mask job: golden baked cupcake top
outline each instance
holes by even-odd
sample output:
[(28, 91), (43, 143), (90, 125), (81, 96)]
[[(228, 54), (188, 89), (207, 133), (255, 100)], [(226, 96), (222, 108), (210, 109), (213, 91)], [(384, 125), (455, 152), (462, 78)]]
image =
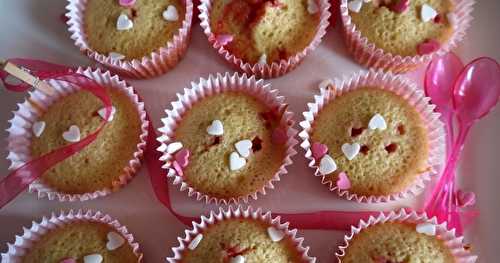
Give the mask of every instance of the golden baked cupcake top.
[(244, 92), (228, 91), (206, 97), (195, 103), (182, 117), (175, 130), (174, 142), (168, 145), (167, 151), (175, 152), (173, 166), (186, 183), (197, 191), (212, 197), (227, 199), (246, 196), (259, 190), (279, 171), (286, 154), (286, 131), (280, 127), (281, 114), (275, 109), (270, 108), (258, 99)]
[(450, 250), (443, 241), (434, 235), (421, 231), (417, 231), (418, 227), (427, 228), (424, 224), (419, 224), (400, 222), (389, 222), (387, 223), (381, 223), (370, 226), (354, 236), (346, 250), (345, 255), (341, 261), (345, 263), (385, 263), (389, 262), (394, 263), (411, 263), (415, 262), (424, 263), (451, 263), (455, 262), (454, 258)]
[(453, 5), (452, 0), (375, 0), (367, 2), (362, 0), (349, 0), (348, 4), (349, 14), (358, 31), (360, 31), (361, 35), (367, 38), (369, 43), (373, 43), (376, 47), (394, 55), (407, 56), (424, 55), (435, 51), (450, 39), (453, 32)]
[[(89, 193), (105, 189), (115, 189), (114, 185), (124, 173), (123, 169), (129, 166), (129, 161), (134, 159), (134, 154), (137, 150), (137, 145), (140, 141), (141, 123), (137, 107), (125, 93), (116, 89), (106, 88), (114, 107), (111, 121), (106, 124), (95, 140), (81, 151), (57, 164), (42, 175), (41, 181), (57, 191), (68, 194), (78, 194)], [(31, 144), (31, 153), (33, 157), (38, 157), (56, 149), (83, 139), (91, 133), (96, 131), (105, 116), (102, 102), (88, 91), (81, 90), (61, 98), (49, 107), (35, 123)]]
[(138, 262), (138, 258), (135, 254), (132, 248), (123, 235), (107, 224), (87, 221), (81, 221), (73, 223), (68, 223), (52, 230), (41, 236), (32, 246), (21, 259), (21, 263), (34, 263), (89, 262), (124, 263), (134, 263)]
[(138, 59), (149, 55), (161, 47), (165, 47), (181, 27), (185, 16), (186, 8), (181, 0), (137, 0), (132, 6), (124, 6), (120, 4), (118, 0), (89, 0), (86, 6), (84, 16), (85, 32), (89, 45), (91, 49), (105, 55), (109, 55), (117, 59), (123, 59), (127, 60)]
[(246, 219), (227, 219), (210, 226), (196, 237), (193, 240), (183, 252), (180, 262), (189, 263), (209, 263), (232, 262), (259, 263), (294, 263), (303, 262), (301, 256), (290, 237), (286, 236), (282, 231), (260, 220)]
[[(419, 113), (405, 99), (390, 91), (375, 87), (361, 87), (343, 94), (330, 101), (318, 114), (313, 124), (311, 135), (313, 156), (318, 160), (331, 159), (336, 169), (320, 170), (324, 175), (342, 190), (349, 190), (349, 192), (364, 196), (372, 195), (377, 196), (388, 195), (403, 191), (415, 182), (417, 176), (427, 170), (427, 160), (429, 152), (427, 129)], [(323, 150), (323, 156), (318, 156), (318, 150)]]
[(210, 27), (215, 36), (225, 36), (224, 47), (235, 56), (250, 64), (260, 63), (265, 64), (287, 59), (302, 51), (310, 44), (314, 37), (319, 24), (320, 14), (317, 3), (313, 0), (213, 0), (210, 15)]

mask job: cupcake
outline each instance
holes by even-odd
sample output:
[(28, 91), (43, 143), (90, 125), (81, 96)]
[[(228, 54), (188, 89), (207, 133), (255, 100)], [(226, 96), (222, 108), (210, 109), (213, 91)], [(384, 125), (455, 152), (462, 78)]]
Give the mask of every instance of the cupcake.
[(456, 237), (453, 230), (451, 231), (446, 228), (446, 223), (442, 224), (437, 224), (435, 219), (429, 220), (425, 214), (409, 213), (402, 210), (398, 213), (392, 212), (387, 215), (382, 214), (377, 218), (371, 217), (367, 222), (361, 221), (358, 227), (353, 227), (351, 234), (345, 237), (345, 244), (340, 246), (340, 250), (337, 254), (339, 261), (344, 263), (359, 262), (373, 263), (392, 262), (451, 263), (458, 262), (475, 262), (477, 257), (469, 253), (465, 248), (465, 244), (462, 243), (463, 237)]
[(330, 14), (328, 11), (329, 5), (328, 1), (306, 0), (253, 1), (247, 0), (233, 0), (229, 1), (217, 0), (204, 0), (200, 6), (200, 14), (201, 24), (211, 43), (227, 61), (238, 67), (243, 71), (250, 74), (254, 74), (259, 77), (276, 77), (284, 74), (296, 67), (309, 51), (317, 46), (325, 32)]
[(192, 2), (179, 0), (156, 1), (148, 0), (107, 0), (103, 1), (95, 0), (70, 0), (67, 8), (69, 11), (67, 15), (70, 19), (68, 23), (72, 37), (81, 50), (86, 52), (88, 56), (120, 72), (136, 78), (146, 78), (156, 76), (164, 73), (177, 64), (187, 47), (192, 16)]
[(291, 128), (291, 114), (287, 112), (282, 97), (276, 97), (277, 91), (271, 91), (268, 85), (253, 78), (248, 79), (245, 75), (241, 77), (236, 74), (232, 76), (227, 75), (210, 76), (207, 81), (203, 79), (180, 97), (179, 101), (172, 103), (173, 108), (163, 120), (165, 127), (161, 128), (162, 135), (159, 139), (162, 143), (159, 149), (163, 154), (161, 160), (166, 162), (166, 168), (170, 177), (175, 177), (174, 184), (181, 182), (181, 190), (188, 189), (189, 195), (196, 194), (197, 199), (204, 199), (208, 202), (235, 202), (242, 199), (246, 202), (249, 196), (256, 198), (257, 192), (265, 193), (264, 187), (272, 187), (272, 181), (279, 180), (279, 175), (286, 172), (284, 167), (290, 163), (290, 155), (296, 153), (292, 150), (295, 142), (292, 138), (295, 133)]
[(283, 263), (313, 262), (316, 260), (307, 255), (308, 248), (302, 247), (302, 238), (296, 238), (296, 230), (288, 230), (288, 223), (281, 224), (278, 218), (272, 219), (270, 212), (263, 214), (260, 210), (254, 211), (250, 208), (244, 210), (239, 207), (234, 210), (231, 206), (228, 211), (220, 210), (217, 214), (212, 211), (208, 218), (202, 216), (201, 223), (194, 223), (194, 229), (186, 231), (186, 238), (179, 238), (180, 246), (173, 248), (174, 256), (166, 259), (171, 263), (178, 262), (192, 263), (201, 262), (207, 263), (226, 262), (248, 263), (257, 262), (264, 263), (268, 262)]
[(343, 0), (341, 4), (342, 17), (346, 33), (346, 41), (349, 51), (353, 54), (357, 61), (365, 66), (379, 68), (396, 72), (405, 72), (411, 70), (420, 65), (429, 61), (436, 54), (444, 54), (456, 45), (463, 37), (471, 19), (472, 1), (450, 0), (431, 1), (427, 0), (378, 0), (374, 1), (352, 0)]
[(33, 222), (32, 228), (25, 230), (23, 236), (16, 236), (16, 241), (13, 245), (9, 244), (9, 252), (2, 254), (2, 262), (14, 262), (33, 263), (37, 262), (52, 263), (74, 263), (78, 262), (91, 263), (107, 262), (112, 263), (131, 263), (141, 262), (143, 255), (140, 253), (138, 244), (134, 242), (133, 236), (117, 221), (99, 212), (95, 213), (90, 211), (84, 212), (80, 211), (76, 212), (71, 211), (67, 214), (63, 212), (59, 216), (54, 214), (48, 219), (44, 217), (40, 223)]
[[(104, 87), (112, 102), (111, 116), (94, 141), (82, 150), (52, 167), (30, 186), (30, 190), (38, 192), (40, 197), (47, 195), (51, 199), (58, 197), (60, 201), (73, 200), (85, 200), (101, 196), (118, 189), (130, 179), (140, 165), (139, 159), (145, 146), (144, 140), (147, 134), (147, 122), (145, 118), (144, 106), (139, 100), (132, 87), (128, 86), (116, 76), (112, 76), (107, 72), (78, 69), (77, 72), (95, 80)], [(56, 91), (56, 95), (52, 97), (45, 96), (37, 90), (25, 104), (31, 114), (29, 120), (24, 123), (12, 122), (9, 138), (9, 159), (14, 163), (12, 168), (16, 168), (26, 162), (31, 158), (37, 158), (57, 149), (79, 141), (96, 131), (105, 117), (105, 110), (100, 100), (89, 92), (78, 87), (70, 87), (63, 82), (55, 81), (49, 81)], [(22, 106), (22, 110), (15, 113), (16, 117), (26, 115)], [(25, 139), (21, 145), (19, 136)]]
[(442, 149), (442, 124), (432, 112), (434, 106), (430, 105), (421, 92), (411, 85), (389, 74), (371, 71), (367, 74), (353, 77), (354, 81), (338, 82), (333, 85), (333, 89), (323, 89), (321, 97), (316, 98), (316, 105), (310, 107), (314, 112), (304, 113), (309, 124), (303, 125), (308, 129), (302, 135), (307, 141), (307, 156), (313, 161), (311, 165), (317, 169), (317, 174), (323, 177), (323, 183), (330, 185), (331, 189), (348, 198), (360, 201), (386, 201), (405, 196), (405, 192), (416, 190), (415, 185), (421, 185), (423, 179), (430, 173), (434, 172), (437, 164), (442, 164), (442, 158), (437, 158)]

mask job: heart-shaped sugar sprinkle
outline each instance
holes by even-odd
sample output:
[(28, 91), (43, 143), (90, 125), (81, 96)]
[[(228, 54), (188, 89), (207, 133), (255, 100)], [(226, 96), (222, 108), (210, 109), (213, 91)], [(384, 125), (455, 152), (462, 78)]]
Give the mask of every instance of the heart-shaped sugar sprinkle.
[(320, 160), (328, 151), (328, 147), (325, 145), (320, 143), (316, 143), (316, 142), (312, 144), (311, 149), (312, 155), (315, 160)]
[(75, 125), (71, 125), (68, 131), (63, 132), (63, 137), (66, 141), (71, 142), (76, 142), (80, 141), (80, 131), (79, 127)]
[(218, 136), (223, 135), (224, 132), (223, 127), (223, 123), (219, 120), (213, 120), (210, 126), (208, 126), (206, 130), (209, 135)]
[[(109, 117), (108, 122), (111, 122), (114, 118), (114, 116), (116, 112), (116, 108), (113, 106), (111, 106), (111, 112)], [(102, 108), (97, 111), (99, 112), (97, 112), (100, 117), (104, 119), (106, 116), (106, 108)]]
[(229, 162), (229, 166), (231, 171), (235, 171), (240, 169), (243, 168), (246, 164), (246, 159), (239, 156), (240, 155), (236, 152), (232, 152), (230, 155)]
[(283, 231), (276, 228), (272, 226), (270, 227), (268, 227), (267, 230), (268, 235), (273, 242), (278, 242), (282, 240), (284, 238), (285, 234)]
[(259, 59), (258, 62), (259, 65), (263, 66), (267, 64), (267, 56), (266, 54), (262, 54)]
[(189, 246), (187, 246), (189, 250), (193, 250), (196, 249), (196, 248), (202, 240), (203, 239), (203, 235), (201, 233), (199, 234), (193, 239), (192, 240), (188, 245)]
[(314, 14), (318, 12), (319, 10), (319, 8), (315, 0), (308, 0), (307, 5), (308, 3), (307, 10), (309, 14)]
[(62, 260), (58, 263), (77, 263), (77, 261), (73, 258), (67, 258)]
[(368, 125), (369, 129), (373, 130), (380, 129), (378, 130), (383, 130), (387, 129), (387, 125), (385, 120), (382, 115), (381, 115), (377, 113), (371, 118)]
[(136, 1), (137, 0), (119, 0), (119, 4), (122, 6), (126, 7), (130, 7), (134, 5)]
[(180, 150), (181, 148), (182, 150), (183, 144), (180, 142), (173, 142), (169, 144), (168, 143), (167, 149), (167, 153), (172, 154)]
[(350, 11), (357, 13), (361, 10), (363, 4), (363, 0), (353, 0), (349, 2), (347, 6)]
[(440, 48), (441, 44), (437, 41), (433, 39), (429, 39), (421, 43), (417, 46), (417, 53), (420, 55), (424, 55), (432, 53), (436, 51)]
[(427, 22), (433, 20), (438, 14), (436, 10), (429, 5), (427, 4), (423, 4), (421, 8), (421, 12), (420, 16), (422, 21), (425, 22)]
[(120, 247), (125, 243), (125, 239), (119, 234), (115, 232), (109, 232), (107, 235), (107, 241), (106, 246), (107, 250), (111, 251), (116, 249)]
[(100, 263), (104, 260), (103, 259), (102, 255), (98, 254), (91, 254), (83, 257), (83, 262), (86, 263)]
[(234, 145), (237, 151), (241, 156), (246, 158), (249, 157), (250, 153), (250, 151), (252, 148), (252, 141), (248, 140), (243, 140), (239, 141)]
[(436, 234), (436, 227), (434, 224), (430, 223), (421, 223), (416, 226), (416, 231), (419, 233), (431, 236), (435, 236)]
[(474, 205), (476, 201), (476, 197), (474, 192), (465, 192), (461, 190), (458, 190), (456, 194), (457, 202), (460, 207), (474, 206), (472, 205)]
[(117, 30), (121, 31), (126, 30), (133, 28), (133, 21), (129, 19), (129, 18), (126, 14), (122, 14), (118, 17), (116, 25)]
[(344, 154), (348, 160), (352, 160), (357, 156), (359, 152), (361, 147), (360, 146), (358, 143), (348, 144), (350, 143), (344, 143), (341, 147), (341, 149)]
[(162, 13), (163, 18), (167, 21), (177, 21), (179, 17), (178, 11), (177, 10), (175, 6), (171, 5), (169, 5), (166, 10)]
[(232, 257), (229, 262), (232, 263), (244, 263), (245, 261), (245, 260), (244, 256), (240, 255), (235, 256), (237, 257)]
[(44, 130), (46, 126), (46, 123), (43, 121), (36, 121), (38, 122), (34, 122), (32, 126), (32, 130), (33, 134), (37, 137), (40, 137)]
[(176, 153), (174, 157), (176, 162), (183, 168), (184, 168), (188, 165), (189, 161), (190, 151), (187, 149), (182, 149), (177, 152)]
[(109, 52), (108, 55), (111, 59), (112, 60), (121, 60), (125, 58), (125, 55), (122, 54), (117, 52)]
[(326, 154), (321, 159), (319, 167), (319, 172), (323, 175), (327, 175), (334, 172), (337, 168), (337, 166), (334, 160), (330, 155)]
[(215, 41), (220, 45), (223, 46), (229, 43), (234, 39), (233, 35), (224, 34), (220, 34), (215, 37)]
[(337, 187), (341, 190), (345, 190), (350, 189), (351, 185), (351, 183), (346, 173), (342, 171), (338, 174), (338, 178), (336, 184)]

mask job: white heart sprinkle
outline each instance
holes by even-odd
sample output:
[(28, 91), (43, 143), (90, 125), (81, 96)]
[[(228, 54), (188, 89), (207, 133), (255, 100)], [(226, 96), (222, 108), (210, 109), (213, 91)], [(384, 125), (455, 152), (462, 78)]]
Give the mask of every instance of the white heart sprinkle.
[(86, 263), (100, 263), (104, 260), (103, 259), (102, 255), (98, 254), (91, 254), (83, 257), (83, 262)]
[(271, 226), (267, 228), (267, 232), (269, 236), (273, 242), (278, 242), (282, 240), (284, 238), (285, 234), (282, 230), (276, 229), (276, 228)]
[(433, 19), (438, 15), (437, 11), (430, 6), (426, 4), (423, 4), (421, 8), (421, 18), (423, 22), (427, 22)]
[(184, 145), (180, 142), (172, 142), (174, 143), (170, 143), (167, 147), (167, 153), (172, 154), (176, 152), (182, 148), (183, 146)]
[(382, 115), (381, 115), (377, 113), (371, 118), (368, 125), (371, 130), (379, 129), (380, 130), (385, 130), (387, 127), (386, 121), (385, 120)]
[(347, 143), (344, 143), (341, 147), (341, 149), (344, 154), (348, 160), (353, 160), (358, 154), (360, 150), (360, 144), (356, 143), (351, 144)]
[(211, 135), (218, 136), (223, 135), (224, 131), (223, 130), (223, 123), (219, 120), (215, 120), (210, 124), (212, 125), (208, 126), (206, 130), (209, 135)]
[(36, 121), (38, 122), (34, 122), (32, 126), (32, 130), (33, 134), (37, 137), (40, 137), (44, 130), (46, 126), (46, 123), (43, 121)]
[(434, 224), (430, 223), (421, 223), (416, 226), (416, 231), (419, 233), (431, 236), (435, 236), (436, 234), (436, 227)]
[(189, 246), (187, 246), (189, 250), (192, 250), (196, 249), (196, 248), (199, 244), (203, 238), (203, 235), (202, 234), (198, 234), (188, 245)]
[(333, 87), (333, 83), (334, 84), (332, 80), (330, 79), (326, 79), (322, 81), (321, 81), (318, 86), (318, 88), (321, 90), (325, 90), (329, 88), (327, 87)]
[(63, 132), (63, 137), (66, 141), (71, 142), (76, 142), (80, 141), (80, 129), (75, 125), (71, 125), (68, 131)]
[(23, 83), (23, 81), (14, 76), (10, 75), (7, 75), (4, 80), (4, 83), (8, 85), (12, 85), (15, 86), (19, 85)]
[(262, 54), (259, 59), (258, 64), (262, 66), (266, 65), (267, 63), (267, 56), (266, 54)]
[(107, 235), (108, 242), (107, 240), (106, 246), (107, 250), (111, 251), (116, 249), (120, 247), (125, 243), (125, 239), (119, 234), (115, 232), (109, 232)]
[(308, 5), (307, 10), (309, 13), (310, 14), (314, 14), (318, 12), (319, 10), (319, 8), (315, 0), (308, 0)]
[(121, 60), (125, 58), (126, 57), (122, 54), (117, 52), (109, 52), (108, 56), (113, 60)]
[(330, 155), (327, 154), (323, 156), (320, 162), (319, 168), (319, 172), (323, 175), (326, 175), (334, 172), (337, 168), (337, 166), (334, 160)]
[(240, 155), (236, 152), (232, 152), (230, 155), (229, 163), (230, 169), (231, 171), (235, 171), (240, 169), (244, 167), (246, 164), (246, 159), (239, 156)]
[(171, 5), (169, 5), (166, 10), (162, 13), (163, 18), (167, 21), (177, 21), (179, 17), (178, 12), (175, 6)]
[[(108, 122), (111, 122), (114, 118), (114, 116), (116, 112), (116, 109), (113, 105), (111, 108), (111, 112)], [(98, 110), (98, 113), (104, 120), (106, 112), (106, 108), (102, 108)]]
[(361, 10), (363, 4), (363, 0), (352, 0), (354, 1), (350, 1), (347, 6), (350, 11), (357, 13)]
[(116, 25), (117, 30), (121, 30), (120, 31), (124, 30), (128, 30), (132, 28), (133, 28), (133, 23), (126, 14), (122, 14), (118, 17)]
[(246, 158), (249, 157), (251, 148), (252, 148), (252, 141), (248, 140), (242, 140), (240, 141), (239, 141), (234, 145), (237, 151), (241, 156)]
[(230, 263), (244, 263), (245, 261), (245, 260), (244, 256), (240, 255), (239, 255), (235, 257), (233, 257), (230, 259)]

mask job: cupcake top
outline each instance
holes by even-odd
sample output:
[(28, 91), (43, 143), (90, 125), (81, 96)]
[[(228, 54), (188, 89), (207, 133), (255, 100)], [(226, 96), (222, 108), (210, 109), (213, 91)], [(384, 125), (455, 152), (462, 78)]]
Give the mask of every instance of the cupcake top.
[[(419, 113), (405, 99), (390, 91), (377, 87), (360, 87), (336, 97), (327, 104), (318, 114), (313, 123), (311, 134), (313, 156), (320, 165), (320, 172), (341, 189), (360, 195), (367, 196), (372, 195), (377, 196), (388, 195), (403, 191), (413, 183), (419, 174), (427, 171), (427, 160), (429, 152), (427, 129)], [(325, 170), (325, 164), (334, 164), (330, 168)]]
[(304, 50), (310, 44), (314, 37), (320, 20), (320, 14), (317, 2), (313, 0), (256, 0), (213, 0), (210, 15), (210, 27), (218, 42), (224, 45), (226, 49), (236, 57), (250, 64), (279, 62), (281, 58), (285, 60)]
[(79, 262), (133, 263), (137, 263), (139, 259), (135, 254), (132, 247), (127, 241), (123, 235), (107, 224), (88, 221), (79, 221), (72, 223), (68, 223), (51, 230), (43, 235), (30, 247), (20, 261), (26, 263), (33, 263), (42, 262), (46, 263)]
[[(41, 180), (47, 185), (59, 192), (70, 194), (83, 194), (105, 189), (114, 189), (116, 183), (124, 173), (124, 168), (129, 167), (129, 161), (134, 159), (134, 154), (137, 150), (137, 145), (140, 141), (141, 127), (141, 121), (137, 107), (123, 91), (113, 88), (106, 88), (112, 102), (113, 108), (112, 120), (108, 122), (95, 140), (81, 151), (57, 164), (42, 175)], [(31, 153), (32, 157), (38, 157), (63, 146), (80, 140), (97, 130), (104, 117), (104, 109), (101, 101), (88, 91), (81, 90), (62, 97), (52, 104), (48, 108), (33, 125), (33, 133), (31, 141)]]
[(450, 250), (445, 243), (432, 233), (432, 225), (427, 223), (419, 224), (400, 222), (388, 222), (386, 223), (381, 223), (370, 226), (354, 236), (346, 250), (345, 255), (342, 259), (342, 263), (357, 263), (361, 262), (368, 263), (385, 263), (389, 262), (394, 263), (418, 262), (425, 263), (453, 263), (455, 260)]
[(376, 47), (394, 55), (407, 56), (412, 56), (428, 54), (436, 51), (452, 37), (454, 17), (453, 12), (453, 5), (451, 0), (377, 0), (370, 1), (356, 0), (349, 0), (348, 3), (349, 14), (358, 31), (360, 31), (361, 35), (367, 38), (369, 43), (373, 43)]
[(275, 109), (270, 108), (260, 100), (242, 91), (228, 91), (206, 97), (195, 103), (182, 117), (175, 131), (174, 142), (168, 145), (167, 152), (175, 152), (174, 157), (173, 167), (189, 186), (200, 192), (212, 197), (225, 199), (241, 197), (259, 191), (279, 171), (286, 154), (286, 130), (280, 127), (281, 114)]
[(275, 228), (267, 223), (259, 220), (249, 219), (227, 219), (210, 226), (202, 232), (197, 235), (183, 252), (180, 262), (198, 263), (234, 262), (257, 263), (255, 262), (264, 263), (270, 262), (277, 263), (303, 262), (301, 256), (290, 237), (280, 230)]
[[(87, 41), (91, 49), (105, 55), (109, 55), (114, 58), (127, 60), (138, 59), (148, 55), (162, 47), (165, 47), (181, 27), (185, 16), (186, 8), (184, 3), (180, 0), (144, 0), (130, 1), (108, 0), (89, 0), (86, 5), (84, 16), (85, 30)], [(131, 2), (132, 4), (126, 5), (121, 2)]]

